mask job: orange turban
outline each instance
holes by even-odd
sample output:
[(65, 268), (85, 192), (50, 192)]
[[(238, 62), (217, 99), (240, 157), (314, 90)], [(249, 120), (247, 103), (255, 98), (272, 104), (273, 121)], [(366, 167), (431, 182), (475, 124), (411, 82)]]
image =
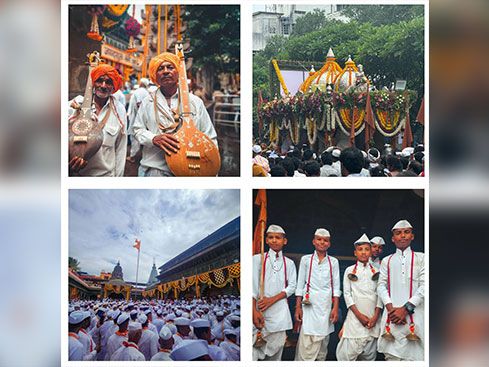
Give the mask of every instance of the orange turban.
[(112, 80), (114, 87), (114, 93), (121, 88), (123, 84), (122, 78), (118, 72), (115, 68), (109, 65), (105, 64), (101, 64), (94, 68), (90, 74), (92, 82), (93, 83), (102, 76), (106, 75)]
[(179, 66), (179, 59), (175, 54), (168, 52), (164, 52), (159, 55), (152, 58), (149, 64), (149, 74), (150, 78), (154, 84), (158, 85), (156, 78), (156, 74), (158, 69), (163, 62), (169, 62), (173, 64), (178, 70)]

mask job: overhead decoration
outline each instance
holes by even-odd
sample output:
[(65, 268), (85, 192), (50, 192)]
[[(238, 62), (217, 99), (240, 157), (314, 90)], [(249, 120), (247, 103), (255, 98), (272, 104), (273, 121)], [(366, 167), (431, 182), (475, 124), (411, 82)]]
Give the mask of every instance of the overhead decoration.
[(204, 284), (210, 287), (223, 288), (229, 285), (233, 286), (236, 280), (239, 289), (240, 285), (239, 279), (240, 277), (240, 262), (226, 267), (216, 269), (203, 273), (187, 277), (183, 277), (180, 279), (158, 285), (153, 288), (146, 290), (142, 292), (143, 297), (154, 297), (157, 293), (158, 290), (162, 296), (173, 290), (175, 295), (175, 291), (181, 292), (187, 290), (193, 286), (196, 286), (196, 292), (200, 292), (200, 288), (199, 284)]
[(106, 7), (105, 5), (94, 5), (88, 7), (88, 12), (91, 16), (92, 17), (90, 31), (86, 34), (88, 38), (89, 38), (96, 41), (101, 41), (103, 38), (99, 31), (98, 18), (100, 16), (103, 14)]
[(135, 43), (135, 37), (136, 37), (140, 34), (141, 26), (139, 22), (132, 16), (127, 19), (125, 23), (125, 30), (127, 34), (129, 37), (129, 43), (128, 47), (126, 51), (130, 53), (133, 53), (137, 51)]
[(126, 15), (126, 12), (129, 6), (130, 5), (107, 5), (103, 15), (102, 22), (102, 28), (107, 30), (112, 28), (123, 20)]
[[(346, 62), (343, 70), (337, 62), (333, 52), (330, 48), (324, 67), (315, 73), (312, 69), (308, 78), (304, 82), (295, 96), (287, 96), (283, 98), (275, 98), (269, 101), (264, 100), (258, 108), (258, 114), (263, 123), (269, 130), (269, 141), (278, 144), (280, 130), (285, 130), (289, 132), (291, 141), (295, 145), (300, 143), (300, 129), (306, 130), (309, 144), (314, 146), (319, 136), (324, 136), (326, 143), (330, 146), (332, 137), (338, 127), (345, 134), (350, 136), (351, 145), (354, 145), (354, 138), (365, 130), (367, 100), (369, 100), (374, 114), (375, 129), (387, 137), (393, 137), (405, 127), (406, 117), (412, 104), (417, 98), (416, 92), (411, 90), (402, 91), (376, 90), (370, 87), (370, 83), (364, 73), (362, 64), (357, 66), (350, 56)], [(276, 60), (272, 60), (272, 64), (280, 81), (281, 74)], [(370, 121), (368, 138), (370, 141), (374, 125)]]

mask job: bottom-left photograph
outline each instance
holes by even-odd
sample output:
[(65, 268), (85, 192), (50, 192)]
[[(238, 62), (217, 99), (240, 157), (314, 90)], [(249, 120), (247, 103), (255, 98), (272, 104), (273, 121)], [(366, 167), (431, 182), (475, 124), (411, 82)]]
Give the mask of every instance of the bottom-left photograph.
[(68, 313), (61, 321), (68, 324), (68, 338), (64, 338), (68, 352), (64, 359), (72, 361), (179, 361), (202, 360), (235, 361), (240, 358), (240, 190), (153, 190), (119, 189), (109, 190), (95, 189), (85, 190), (69, 190), (68, 305)]

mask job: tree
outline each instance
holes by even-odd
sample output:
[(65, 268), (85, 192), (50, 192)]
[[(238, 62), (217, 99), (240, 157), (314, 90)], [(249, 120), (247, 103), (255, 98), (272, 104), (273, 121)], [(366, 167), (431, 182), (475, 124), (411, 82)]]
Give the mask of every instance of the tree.
[(69, 268), (74, 271), (79, 271), (80, 269), (79, 262), (76, 258), (70, 257), (69, 258)]
[(313, 12), (307, 12), (303, 17), (298, 18), (294, 26), (291, 36), (300, 36), (320, 29), (324, 26), (326, 22), (325, 11), (318, 9), (314, 9)]
[(217, 74), (222, 72), (229, 73), (235, 73), (239, 72), (240, 64), (240, 7), (236, 5), (193, 5), (187, 7), (185, 17), (187, 21), (187, 31), (184, 37), (189, 38), (191, 52), (189, 56), (193, 58), (193, 66), (197, 68), (201, 69), (205, 82), (204, 88), (208, 91), (213, 91), (214, 83)]
[(424, 6), (420, 5), (347, 5), (342, 12), (342, 14), (361, 23), (370, 23), (374, 25), (383, 25), (397, 23), (404, 21), (409, 21), (424, 14)]

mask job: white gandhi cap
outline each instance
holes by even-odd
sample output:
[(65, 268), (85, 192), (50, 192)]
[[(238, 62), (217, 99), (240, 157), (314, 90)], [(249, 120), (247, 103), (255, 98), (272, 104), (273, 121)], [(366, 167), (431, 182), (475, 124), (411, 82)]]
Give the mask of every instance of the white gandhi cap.
[(141, 323), (137, 322), (130, 322), (128, 326), (128, 330), (131, 331), (141, 330), (142, 328), (142, 327)]
[(170, 354), (170, 358), (171, 358), (175, 361), (189, 361), (209, 354), (209, 349), (206, 340), (183, 340), (176, 346)]
[(163, 326), (160, 331), (159, 333), (159, 337), (164, 340), (169, 340), (173, 335), (172, 331), (166, 326)]
[(364, 244), (366, 243), (370, 244), (370, 241), (366, 234), (364, 233), (360, 238), (355, 241), (354, 245)]
[(385, 245), (385, 242), (383, 238), (379, 236), (376, 236), (372, 238), (370, 242), (373, 244), (380, 245)]
[(318, 228), (315, 232), (314, 236), (329, 237), (330, 237), (330, 232), (327, 230), (323, 228)]
[(285, 233), (284, 229), (280, 226), (272, 224), (272, 225), (269, 226), (266, 233), (280, 233), (285, 234)]
[(413, 228), (411, 224), (406, 220), (399, 220), (392, 228), (392, 230), (398, 229), (409, 228)]

